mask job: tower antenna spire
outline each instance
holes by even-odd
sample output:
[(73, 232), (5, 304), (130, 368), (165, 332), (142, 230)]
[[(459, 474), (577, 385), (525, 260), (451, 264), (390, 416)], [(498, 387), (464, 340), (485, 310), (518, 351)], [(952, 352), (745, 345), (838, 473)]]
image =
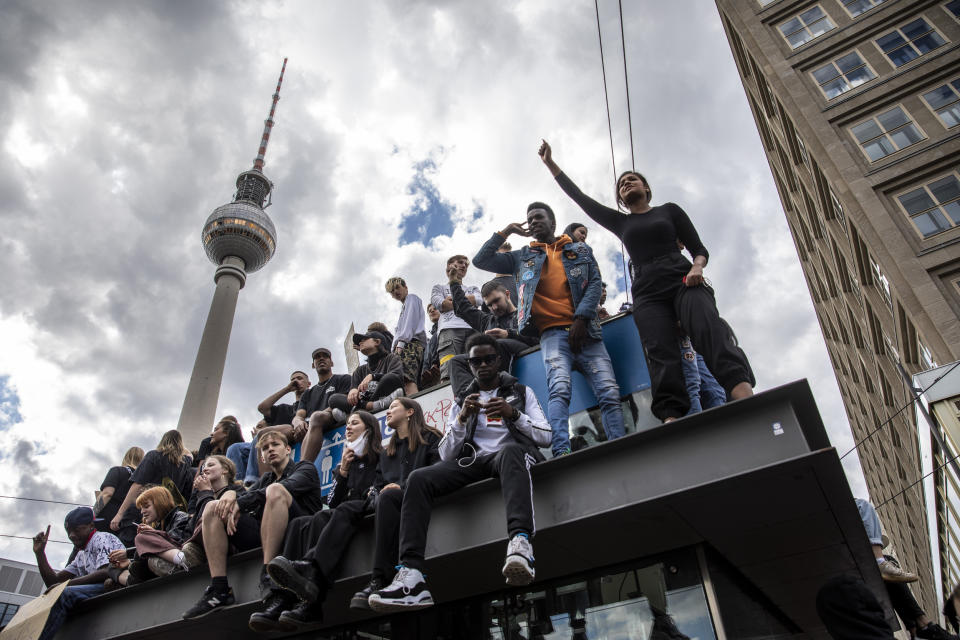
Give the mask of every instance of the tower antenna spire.
[(280, 90), (288, 58), (285, 57), (283, 63), (275, 92), (272, 97), (272, 101), (268, 116), (264, 123), (264, 128), (257, 156), (254, 161), (253, 170), (262, 172), (264, 164), (264, 159), (271, 131), (274, 124), (274, 116), (279, 97)]

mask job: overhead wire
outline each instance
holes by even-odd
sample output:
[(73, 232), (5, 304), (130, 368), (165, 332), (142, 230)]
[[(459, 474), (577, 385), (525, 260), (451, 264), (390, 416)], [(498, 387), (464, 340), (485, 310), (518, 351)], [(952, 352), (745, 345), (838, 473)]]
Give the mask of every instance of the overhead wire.
[[(895, 412), (860, 440), (855, 443), (854, 446), (840, 457), (841, 460), (860, 447), (860, 445), (877, 433), (901, 413), (918, 401), (914, 398), (902, 406)], [(920, 390), (919, 395), (922, 395), (934, 387), (940, 381), (960, 365), (960, 361), (955, 363), (945, 372), (932, 381), (926, 388)]]
[(897, 493), (893, 495), (879, 504), (874, 508), (879, 509), (896, 498), (908, 491), (921, 482), (930, 476), (943, 468), (958, 458), (960, 458), (960, 454), (958, 454), (945, 461), (940, 465)]
[(0, 495), (0, 499), (9, 499), (56, 504), (71, 506), (91, 506), (88, 504), (83, 504), (68, 502), (45, 499), (41, 499), (19, 496)]
[[(33, 540), (33, 537), (23, 536), (8, 534), (0, 534), (0, 537), (13, 538), (18, 539)], [(48, 542), (73, 545), (73, 543), (68, 541), (63, 541), (51, 539), (48, 539), (47, 543)]]
[[(617, 180), (617, 174), (612, 131), (612, 123), (610, 110), (609, 97), (605, 67), (598, 2), (600, 0), (595, 0), (595, 9), (603, 84), (610, 146), (611, 160), (614, 179)], [(621, 239), (621, 260), (626, 290), (627, 301), (632, 302), (631, 279), (627, 269), (627, 262), (625, 256), (625, 246)], [(633, 155), (632, 122), (630, 117), (629, 96), (629, 89), (627, 84), (628, 123), (630, 128), (631, 148), (631, 165), (634, 161)], [(620, 18), (621, 36), (623, 36), (622, 6), (620, 12)], [(626, 79), (626, 60), (624, 51), (624, 73)]]

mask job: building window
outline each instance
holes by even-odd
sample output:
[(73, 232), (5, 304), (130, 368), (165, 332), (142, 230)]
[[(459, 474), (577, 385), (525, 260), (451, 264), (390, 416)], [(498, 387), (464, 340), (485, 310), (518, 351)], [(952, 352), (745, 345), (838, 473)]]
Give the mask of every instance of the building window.
[(960, 224), (960, 183), (954, 173), (926, 184), (918, 188), (898, 196), (898, 200), (921, 234), (926, 238)]
[(835, 218), (840, 222), (841, 226), (846, 234), (844, 210), (841, 203), (832, 190), (829, 191), (832, 205), (832, 211)]
[(931, 369), (937, 366), (937, 363), (932, 354), (931, 350), (926, 346), (922, 340), (918, 336), (917, 345), (920, 359), (920, 363), (923, 369), (926, 370)]
[(778, 28), (783, 36), (789, 43), (791, 49), (795, 49), (823, 34), (835, 28), (835, 26), (821, 7), (817, 5), (782, 24)]
[(851, 128), (852, 133), (871, 162), (876, 161), (924, 139), (923, 135), (903, 109), (898, 106), (869, 119)]
[(854, 51), (835, 60), (813, 71), (812, 74), (827, 99), (832, 99), (876, 77), (875, 73), (870, 69), (858, 52)]
[(892, 300), (889, 282), (879, 265), (871, 256), (870, 259), (870, 264), (873, 272), (874, 284), (883, 296), (888, 306), (892, 309)]
[(950, 83), (941, 86), (921, 96), (941, 120), (945, 127), (950, 128), (960, 124), (960, 78)]
[(919, 18), (879, 38), (876, 43), (897, 68), (947, 43), (923, 18)]
[(952, 16), (960, 20), (960, 0), (952, 0), (946, 3), (944, 7)]
[(841, 2), (852, 17), (856, 17), (863, 13), (884, 2), (884, 0), (841, 0)]
[(19, 609), (20, 605), (9, 603), (0, 603), (0, 627), (5, 627), (12, 619)]

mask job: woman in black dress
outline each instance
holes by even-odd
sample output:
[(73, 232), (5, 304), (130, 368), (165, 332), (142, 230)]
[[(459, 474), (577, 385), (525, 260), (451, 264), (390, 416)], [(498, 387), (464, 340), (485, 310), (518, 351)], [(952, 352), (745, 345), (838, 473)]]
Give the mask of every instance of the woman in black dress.
[[(538, 154), (564, 191), (596, 222), (616, 235), (623, 243), (633, 263), (633, 315), (645, 350), (653, 393), (652, 412), (665, 422), (687, 415), (689, 403), (682, 370), (677, 328), (690, 337), (695, 348), (703, 357), (731, 400), (750, 396), (755, 382), (749, 363), (726, 322), (719, 316), (712, 288), (704, 282), (703, 274), (709, 255), (689, 217), (677, 204), (669, 203), (652, 207), (649, 183), (642, 175), (633, 171), (624, 172), (616, 182), (617, 203), (627, 208), (628, 213), (606, 207), (582, 193), (553, 160), (550, 145), (544, 140)], [(680, 253), (677, 240), (683, 243), (693, 258), (692, 263)]]

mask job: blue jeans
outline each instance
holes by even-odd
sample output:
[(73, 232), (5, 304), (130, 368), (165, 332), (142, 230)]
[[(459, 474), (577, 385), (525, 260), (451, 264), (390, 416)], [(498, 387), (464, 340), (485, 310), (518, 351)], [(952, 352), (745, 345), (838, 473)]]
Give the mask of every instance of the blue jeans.
[(553, 432), (551, 449), (554, 455), (570, 450), (569, 429), (569, 404), (572, 390), (571, 375), (574, 367), (581, 371), (590, 383), (599, 402), (603, 426), (609, 441), (624, 436), (624, 425), (619, 389), (609, 355), (602, 341), (586, 338), (580, 354), (573, 354), (569, 344), (569, 332), (563, 328), (545, 330), (541, 335), (540, 346), (546, 372), (549, 395), (547, 406), (547, 415)]
[(868, 501), (856, 497), (855, 500), (869, 540), (872, 545), (882, 545), (882, 531), (880, 522), (875, 509)]
[(66, 587), (57, 601), (51, 609), (43, 630), (37, 640), (48, 640), (54, 637), (65, 621), (70, 610), (79, 602), (101, 594), (105, 591), (103, 583)]
[(689, 337), (685, 337), (680, 340), (681, 362), (686, 387), (690, 400), (690, 408), (686, 415), (698, 413), (704, 409), (709, 409), (724, 404), (726, 400), (726, 393), (709, 370), (702, 356), (694, 350)]
[(251, 451), (253, 451), (256, 445), (256, 438), (251, 442), (241, 442), (230, 445), (226, 452), (226, 457), (233, 462), (236, 468), (236, 479), (242, 482), (251, 481), (255, 481), (260, 478), (255, 454), (251, 457)]

